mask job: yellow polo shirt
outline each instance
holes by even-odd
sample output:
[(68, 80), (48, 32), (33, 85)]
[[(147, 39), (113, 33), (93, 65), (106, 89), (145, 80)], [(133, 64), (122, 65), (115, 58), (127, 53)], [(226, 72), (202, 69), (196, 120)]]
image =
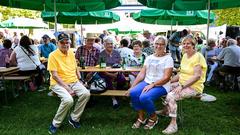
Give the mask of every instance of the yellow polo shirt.
[[(49, 55), (48, 62), (48, 70), (51, 71), (57, 71), (58, 75), (63, 81), (64, 82), (68, 84), (70, 83), (77, 82), (78, 80), (76, 73), (77, 66), (75, 58), (73, 51), (71, 51), (69, 50), (67, 55), (64, 54), (58, 49), (54, 51)], [(52, 77), (52, 75), (50, 71), (51, 76), (50, 81), (50, 85), (56, 85), (57, 83)]]
[(187, 59), (187, 54), (185, 54), (183, 55), (180, 67), (181, 68), (180, 70), (179, 83), (181, 84), (185, 84), (185, 82), (191, 78), (194, 74), (194, 68), (195, 66), (200, 64), (200, 65), (202, 68), (202, 74), (200, 79), (191, 86), (189, 86), (197, 91), (197, 92), (202, 93), (204, 88), (204, 87), (203, 83), (205, 82), (207, 67), (207, 65), (205, 59), (201, 53), (197, 52), (192, 57), (188, 58)]

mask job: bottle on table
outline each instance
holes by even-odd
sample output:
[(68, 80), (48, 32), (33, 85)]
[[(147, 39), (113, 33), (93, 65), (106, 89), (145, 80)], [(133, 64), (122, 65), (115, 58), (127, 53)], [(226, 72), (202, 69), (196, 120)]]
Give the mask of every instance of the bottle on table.
[(85, 62), (84, 57), (80, 57), (79, 64), (80, 62), (80, 67), (83, 69), (85, 69)]
[(100, 68), (106, 68), (106, 62), (104, 57), (101, 57), (100, 60), (100, 64), (99, 62)]
[(124, 56), (123, 58), (122, 65), (121, 65), (123, 70), (125, 70), (127, 65), (126, 66), (126, 61)]
[(142, 54), (142, 59), (141, 64), (142, 68), (144, 64), (146, 57), (145, 59), (145, 55)]

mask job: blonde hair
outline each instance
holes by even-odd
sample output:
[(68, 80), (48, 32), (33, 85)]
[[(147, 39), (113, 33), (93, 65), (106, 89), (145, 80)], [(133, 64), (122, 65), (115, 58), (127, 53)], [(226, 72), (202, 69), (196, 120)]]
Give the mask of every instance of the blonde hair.
[(195, 47), (196, 43), (197, 43), (195, 39), (191, 36), (187, 36), (183, 38), (181, 43), (183, 44), (183, 42), (186, 42), (184, 41), (188, 40), (192, 43), (193, 44), (191, 45)]

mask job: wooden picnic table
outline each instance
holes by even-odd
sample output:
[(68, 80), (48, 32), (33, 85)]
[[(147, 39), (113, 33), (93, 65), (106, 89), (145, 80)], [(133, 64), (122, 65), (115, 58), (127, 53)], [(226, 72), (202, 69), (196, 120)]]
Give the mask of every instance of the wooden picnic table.
[(14, 73), (20, 70), (19, 69), (18, 67), (10, 67), (8, 68), (4, 67), (0, 67), (0, 74), (2, 77), (9, 74)]
[(85, 69), (83, 69), (80, 67), (78, 67), (79, 71), (82, 72), (139, 72), (141, 69), (141, 67), (127, 67), (126, 69), (120, 68), (114, 68), (108, 67), (104, 68), (94, 67), (85, 67)]
[(5, 101), (7, 105), (7, 94), (5, 80), (5, 76), (16, 72), (20, 70), (19, 69), (18, 67), (10, 67), (8, 68), (4, 67), (0, 67), (0, 72), (1, 80), (3, 85), (3, 89), (0, 90), (0, 91), (4, 91)]
[[(141, 69), (141, 67), (126, 67), (126, 69), (120, 68), (114, 68), (108, 67), (104, 68), (94, 67), (85, 67), (85, 69), (83, 69), (80, 67), (78, 67), (79, 71), (82, 72), (139, 72)], [(108, 90), (104, 92), (99, 94), (92, 94), (90, 95), (99, 96), (125, 96), (125, 94), (126, 90)]]

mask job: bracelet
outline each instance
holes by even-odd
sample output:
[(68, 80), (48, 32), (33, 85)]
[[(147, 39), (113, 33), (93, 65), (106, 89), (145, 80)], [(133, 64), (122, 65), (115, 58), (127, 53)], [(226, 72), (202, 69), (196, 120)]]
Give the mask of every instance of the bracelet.
[(180, 84), (182, 85), (180, 85), (182, 89), (184, 89), (184, 85)]

